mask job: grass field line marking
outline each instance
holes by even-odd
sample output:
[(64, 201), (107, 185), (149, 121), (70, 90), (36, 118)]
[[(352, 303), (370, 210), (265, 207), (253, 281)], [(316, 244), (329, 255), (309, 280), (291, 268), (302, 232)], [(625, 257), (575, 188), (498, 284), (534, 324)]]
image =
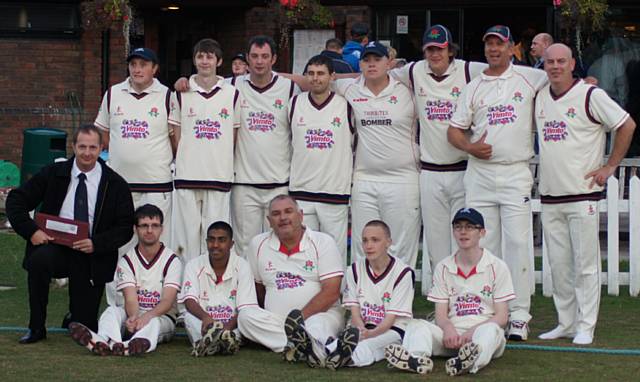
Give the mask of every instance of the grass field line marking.
[[(631, 355), (640, 356), (640, 349), (615, 349), (593, 348), (562, 346), (535, 345), (525, 344), (507, 344), (505, 349), (518, 350), (549, 351), (558, 352), (565, 352), (588, 353), (598, 354), (619, 355)], [(9, 326), (0, 326), (0, 332), (25, 332), (29, 329), (25, 327)], [(47, 333), (67, 333), (68, 329), (56, 328), (48, 328)], [(175, 333), (174, 337), (187, 337), (186, 333)]]

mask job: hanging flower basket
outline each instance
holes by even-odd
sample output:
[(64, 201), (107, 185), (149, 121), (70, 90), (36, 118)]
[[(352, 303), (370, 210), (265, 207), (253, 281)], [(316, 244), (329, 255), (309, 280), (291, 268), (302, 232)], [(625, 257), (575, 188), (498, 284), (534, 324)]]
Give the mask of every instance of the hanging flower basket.
[(125, 43), (125, 55), (129, 53), (130, 48), (129, 37), (130, 27), (132, 20), (132, 11), (129, 0), (92, 0), (88, 1), (84, 1), (81, 6), (83, 28), (87, 30), (107, 31), (113, 25), (122, 25), (122, 30)]
[(269, 7), (272, 12), (277, 15), (277, 20), (279, 25), (280, 39), (280, 46), (284, 48), (288, 47), (290, 34), (293, 29), (318, 29), (335, 28), (335, 23), (332, 12), (327, 8), (323, 6), (316, 0), (275, 0), (270, 3)]

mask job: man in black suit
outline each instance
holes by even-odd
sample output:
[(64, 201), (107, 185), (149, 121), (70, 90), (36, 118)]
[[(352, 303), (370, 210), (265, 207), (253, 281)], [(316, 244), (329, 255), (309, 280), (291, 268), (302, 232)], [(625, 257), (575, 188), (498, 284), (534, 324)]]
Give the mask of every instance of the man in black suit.
[[(113, 279), (118, 257), (118, 248), (128, 242), (133, 235), (133, 204), (129, 187), (124, 179), (108, 167), (99, 157), (102, 148), (101, 133), (93, 126), (82, 126), (73, 134), (73, 146), (74, 156), (66, 161), (47, 166), (23, 185), (9, 193), (6, 203), (7, 215), (15, 231), (27, 241), (23, 267), (28, 273), (28, 283), (30, 314), (29, 332), (18, 341), (22, 344), (33, 343), (46, 338), (45, 322), (50, 279), (55, 278), (69, 277), (69, 305), (71, 318), (97, 331), (97, 317), (105, 283)], [(74, 242), (71, 247), (56, 244), (55, 239), (39, 228), (28, 213), (39, 206), (40, 212), (89, 223), (89, 238)]]

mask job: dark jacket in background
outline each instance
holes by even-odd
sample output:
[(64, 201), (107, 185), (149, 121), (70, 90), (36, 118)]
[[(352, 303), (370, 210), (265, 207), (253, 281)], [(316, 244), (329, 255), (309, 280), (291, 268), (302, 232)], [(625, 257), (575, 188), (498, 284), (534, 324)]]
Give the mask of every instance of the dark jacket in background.
[(321, 56), (322, 55), (332, 59), (333, 64), (335, 73), (354, 73), (354, 71), (348, 62), (345, 61), (339, 53), (333, 51), (325, 50), (321, 52)]

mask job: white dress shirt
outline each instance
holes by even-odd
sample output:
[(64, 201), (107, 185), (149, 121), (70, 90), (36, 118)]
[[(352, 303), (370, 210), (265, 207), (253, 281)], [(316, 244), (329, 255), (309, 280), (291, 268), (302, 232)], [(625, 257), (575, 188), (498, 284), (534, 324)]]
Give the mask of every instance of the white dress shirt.
[[(92, 170), (85, 173), (86, 177), (87, 195), (89, 222), (89, 233), (91, 234), (93, 227), (95, 208), (97, 197), (98, 188), (102, 173), (102, 169), (100, 164), (96, 162), (96, 164)], [(75, 158), (74, 161), (71, 174), (71, 180), (69, 184), (68, 190), (59, 214), (59, 217), (70, 219), (74, 219), (75, 192), (79, 182), (78, 176), (82, 171), (78, 168)]]

